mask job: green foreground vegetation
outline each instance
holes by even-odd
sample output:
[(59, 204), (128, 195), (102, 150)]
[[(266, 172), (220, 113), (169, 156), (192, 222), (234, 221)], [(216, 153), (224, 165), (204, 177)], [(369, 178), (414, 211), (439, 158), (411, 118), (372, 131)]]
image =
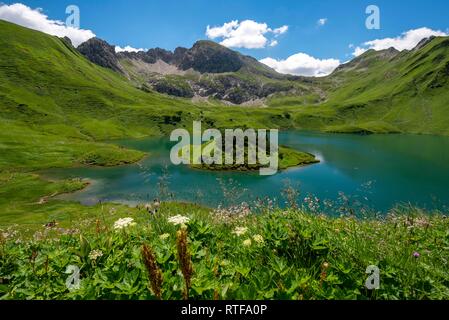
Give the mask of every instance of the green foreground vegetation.
[[(192, 204), (163, 202), (154, 215), (142, 209), (107, 203), (89, 207), (53, 199), (55, 195), (80, 189), (86, 184), (78, 180), (47, 182), (33, 174), (3, 173), (1, 177), (0, 201), (0, 298), (6, 299), (182, 299), (187, 297), (191, 299), (448, 299), (449, 220), (445, 212), (425, 212), (411, 207), (394, 209), (385, 217), (354, 217), (349, 207), (341, 217), (330, 217), (317, 213), (308, 203), (296, 204), (299, 194), (286, 190), (285, 197), (289, 204), (288, 209), (277, 209), (266, 203), (251, 209), (244, 205), (214, 210)], [(380, 290), (365, 289), (366, 268), (373, 264), (380, 268)], [(70, 275), (65, 273), (69, 265), (80, 267), (81, 287), (72, 291), (66, 287), (66, 281)]]
[[(246, 208), (214, 211), (188, 204), (163, 204), (156, 214), (106, 204), (91, 211), (90, 216), (73, 223), (69, 229), (57, 225), (44, 228), (29, 236), (21, 236), (10, 229), (2, 230), (0, 242), (0, 294), (3, 299), (322, 299), (448, 299), (449, 293), (447, 259), (449, 252), (448, 218), (438, 214), (434, 215), (410, 209), (394, 212), (384, 219), (357, 219), (353, 217), (330, 218), (309, 213), (304, 209), (262, 210), (256, 214), (247, 212)], [(380, 270), (380, 290), (365, 289), (366, 267), (376, 265)], [(69, 265), (80, 268), (80, 288), (70, 291), (65, 284), (70, 275), (65, 273)]]

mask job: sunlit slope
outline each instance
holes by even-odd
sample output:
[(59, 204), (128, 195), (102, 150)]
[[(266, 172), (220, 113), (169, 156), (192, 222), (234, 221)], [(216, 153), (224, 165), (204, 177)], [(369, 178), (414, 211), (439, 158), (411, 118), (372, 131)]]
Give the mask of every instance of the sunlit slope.
[[(72, 164), (73, 162), (107, 164), (124, 163), (135, 160), (138, 154), (107, 145), (95, 143), (96, 140), (129, 136), (136, 137), (159, 132), (158, 124), (163, 122), (178, 110), (183, 108), (187, 102), (141, 91), (128, 84), (126, 79), (106, 69), (97, 66), (89, 62), (64, 40), (6, 22), (0, 20), (0, 168), (11, 167), (30, 167), (34, 168)], [(166, 113), (160, 111), (163, 105)]]
[(352, 124), (372, 122), (372, 126), (380, 125), (391, 126), (392, 130), (397, 129), (404, 132), (442, 134), (449, 134), (449, 38), (438, 37), (423, 43), (412, 51), (399, 52), (392, 49), (379, 52), (370, 51), (339, 70), (329, 77), (334, 87), (329, 91), (328, 101), (326, 105), (336, 109), (337, 117), (346, 119), (344, 124), (348, 127)]
[(384, 133), (396, 132), (449, 135), (449, 37), (438, 37), (422, 41), (414, 50), (400, 52), (393, 49), (378, 51), (371, 50), (341, 66), (330, 76), (315, 79), (314, 83), (323, 93), (322, 102), (311, 97), (285, 96), (275, 96), (268, 101), (268, 105), (274, 108), (283, 108), (292, 112), (296, 126), (307, 129), (337, 132)]
[[(97, 123), (94, 119), (103, 120), (107, 114), (116, 116), (121, 112), (120, 108), (125, 107), (133, 108), (140, 107), (152, 108), (163, 105), (177, 107), (185, 105), (183, 101), (172, 99), (159, 95), (142, 92), (129, 84), (126, 79), (115, 73), (92, 64), (79, 54), (76, 50), (61, 39), (5, 22), (0, 20), (0, 96), (2, 108), (2, 117), (7, 119), (20, 120), (32, 123), (49, 125), (56, 122), (59, 126), (62, 121), (71, 126), (75, 124), (79, 125), (81, 132), (90, 135), (90, 131), (101, 130), (102, 125)], [(97, 132), (91, 132), (95, 136)]]
[(177, 127), (190, 128), (193, 120), (203, 120), (204, 127), (229, 128), (296, 128), (342, 132), (401, 132), (449, 135), (449, 38), (435, 38), (408, 52), (386, 50), (381, 52), (369, 51), (342, 67), (329, 77), (310, 80), (308, 84), (319, 96), (276, 96), (266, 103), (274, 108), (246, 107), (226, 107), (215, 101), (192, 103), (190, 99), (174, 98), (153, 92), (145, 92), (134, 87), (131, 81), (120, 74), (93, 64), (64, 40), (6, 22), (0, 20), (0, 168), (37, 168), (85, 163), (109, 165), (133, 161), (143, 155), (98, 142), (102, 140), (127, 137), (140, 137), (152, 134), (167, 134)]
[(145, 92), (134, 87), (129, 80), (119, 74), (91, 63), (62, 39), (6, 22), (0, 20), (0, 169), (11, 168), (39, 168), (53, 166), (64, 166), (76, 163), (90, 163), (106, 165), (124, 163), (132, 161), (142, 155), (105, 144), (98, 144), (99, 140), (129, 137), (140, 137), (153, 134), (169, 134), (173, 129), (182, 127), (191, 128), (193, 120), (201, 120), (204, 126), (220, 128), (273, 128), (294, 126), (293, 117), (282, 110), (270, 110), (258, 108), (225, 107), (214, 101), (194, 104), (189, 99), (175, 98), (152, 92)]

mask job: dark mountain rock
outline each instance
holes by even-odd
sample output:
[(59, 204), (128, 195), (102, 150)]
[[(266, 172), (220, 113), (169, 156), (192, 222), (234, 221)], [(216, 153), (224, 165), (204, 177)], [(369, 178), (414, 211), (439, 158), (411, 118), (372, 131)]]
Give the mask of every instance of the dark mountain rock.
[(159, 48), (151, 49), (146, 52), (121, 52), (115, 55), (120, 59), (126, 58), (128, 59), (141, 60), (149, 64), (153, 64), (160, 60), (177, 67), (182, 70), (187, 70), (192, 69), (201, 73), (218, 73), (235, 72), (243, 68), (244, 62), (240, 54), (227, 48), (210, 41), (199, 41), (190, 49), (179, 47), (173, 52)]
[(169, 64), (171, 64), (172, 63), (174, 58), (174, 54), (171, 52), (167, 50), (159, 48), (154, 48), (156, 49), (150, 49), (146, 54), (149, 58), (150, 56), (153, 61), (154, 64), (157, 60), (161, 60)]
[(105, 41), (98, 38), (92, 38), (78, 46), (77, 50), (92, 62), (103, 67), (111, 69), (118, 72), (122, 72), (115, 50), (115, 47), (110, 45)]
[(155, 64), (159, 59), (168, 64), (175, 66), (184, 71), (191, 69), (201, 73), (208, 73), (215, 74), (232, 72), (236, 72), (244, 68), (251, 73), (258, 74), (274, 79), (283, 79), (292, 78), (293, 76), (282, 75), (251, 57), (242, 55), (239, 53), (214, 42), (202, 40), (195, 43), (191, 49), (180, 47), (176, 48), (174, 52), (159, 48), (151, 49), (146, 52), (115, 52), (115, 47), (102, 40), (97, 38), (93, 38), (82, 44), (78, 47), (78, 51), (91, 61), (101, 66), (112, 69), (116, 71), (122, 71), (119, 61), (122, 59), (127, 59), (140, 60), (149, 64)]
[(66, 36), (61, 39), (68, 45), (68, 46), (73, 47), (73, 45), (71, 39)]
[(180, 64), (188, 50), (187, 48), (181, 47), (177, 47), (174, 52), (173, 61), (176, 65), (180, 65)]
[[(238, 104), (265, 98), (280, 92), (288, 92), (296, 88), (290, 81), (304, 81), (301, 77), (282, 75), (251, 57), (244, 55), (211, 41), (198, 41), (189, 49), (181, 47), (176, 48), (173, 52), (159, 48), (151, 49), (146, 52), (115, 52), (115, 48), (102, 40), (94, 38), (79, 46), (78, 50), (91, 61), (101, 66), (126, 74), (131, 81), (135, 80), (139, 87), (151, 88), (157, 92), (179, 97), (190, 98), (195, 96), (210, 97)], [(162, 61), (171, 66), (172, 70), (163, 65), (154, 66), (158, 61)], [(142, 77), (146, 82), (144, 87), (141, 82)], [(122, 62), (126, 64), (126, 68), (122, 66)], [(186, 72), (191, 75), (184, 77)], [(192, 74), (189, 70), (195, 70)], [(134, 79), (135, 75), (140, 79)], [(137, 63), (127, 63), (132, 61)]]
[(116, 54), (119, 59), (128, 59), (141, 60), (147, 63), (152, 64), (156, 63), (159, 59), (169, 64), (173, 62), (174, 58), (174, 54), (167, 50), (159, 48), (149, 49), (147, 52), (139, 51), (141, 52), (121, 52)]
[(214, 73), (237, 72), (243, 67), (243, 62), (238, 53), (227, 48), (210, 41), (197, 41), (191, 49), (185, 51), (183, 56), (178, 66), (183, 70), (187, 70), (191, 68), (201, 73)]
[(193, 98), (195, 94), (190, 85), (185, 81), (179, 80), (173, 81), (173, 79), (165, 78), (161, 78), (151, 82), (152, 86), (155, 91), (173, 96), (187, 98)]

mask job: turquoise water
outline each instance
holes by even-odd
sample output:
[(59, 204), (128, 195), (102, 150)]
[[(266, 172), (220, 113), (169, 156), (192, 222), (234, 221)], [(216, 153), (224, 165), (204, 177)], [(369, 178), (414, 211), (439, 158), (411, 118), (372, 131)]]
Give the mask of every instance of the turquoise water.
[[(162, 195), (166, 196), (167, 186), (173, 200), (192, 201), (214, 206), (221, 204), (244, 201), (251, 202), (258, 198), (269, 197), (281, 205), (285, 202), (281, 196), (281, 192), (287, 181), (301, 192), (300, 199), (312, 194), (318, 198), (322, 206), (325, 199), (335, 208), (344, 202), (349, 206), (368, 207), (375, 210), (384, 212), (399, 203), (410, 203), (421, 207), (442, 209), (449, 205), (449, 137), (406, 135), (372, 135), (368, 136), (297, 132), (282, 132), (279, 137), (281, 144), (314, 154), (321, 160), (320, 164), (286, 170), (273, 176), (263, 177), (255, 173), (223, 172), (212, 172), (193, 170), (185, 166), (175, 166), (170, 163), (169, 154), (172, 143), (166, 138), (118, 141), (116, 144), (150, 152), (150, 156), (138, 164), (111, 168), (78, 168), (49, 170), (46, 174), (56, 178), (79, 177), (93, 179), (92, 185), (83, 191), (63, 196), (64, 199), (79, 201), (84, 204), (92, 204), (102, 201), (109, 201), (134, 204), (151, 200), (161, 195), (161, 185), (163, 190)], [(227, 195), (223, 196), (223, 185), (227, 191)]]

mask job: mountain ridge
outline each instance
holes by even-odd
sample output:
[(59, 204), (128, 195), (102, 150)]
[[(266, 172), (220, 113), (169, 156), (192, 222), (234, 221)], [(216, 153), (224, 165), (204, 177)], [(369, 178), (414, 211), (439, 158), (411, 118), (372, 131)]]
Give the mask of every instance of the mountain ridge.
[[(2, 109), (1, 124), (17, 123), (17, 130), (27, 123), (46, 133), (57, 132), (62, 136), (66, 134), (55, 127), (64, 128), (73, 136), (94, 139), (165, 134), (175, 127), (186, 127), (195, 119), (202, 119), (208, 127), (222, 128), (249, 127), (291, 128), (337, 132), (364, 133), (385, 133), (398, 132), (449, 135), (449, 37), (438, 37), (424, 41), (413, 50), (398, 53), (393, 50), (382, 52), (368, 51), (328, 77), (316, 78), (281, 76), (282, 80), (272, 78), (251, 59), (238, 57), (250, 63), (237, 71), (217, 74), (203, 73), (190, 69), (185, 71), (159, 60), (159, 65), (152, 65), (153, 69), (145, 70), (150, 64), (122, 57), (119, 63), (131, 77), (93, 63), (72, 46), (69, 41), (0, 20), (0, 105)], [(153, 49), (153, 55), (164, 55), (166, 51)], [(106, 51), (114, 48), (103, 44)], [(16, 132), (11, 129), (3, 133)], [(183, 55), (184, 49), (177, 51)]]
[(262, 104), (273, 98), (285, 96), (293, 96), (302, 97), (317, 104), (324, 103), (329, 100), (330, 89), (340, 83), (342, 78), (351, 78), (358, 73), (369, 72), (380, 62), (393, 65), (396, 59), (405, 56), (409, 56), (424, 49), (425, 47), (443, 37), (432, 37), (423, 39), (411, 50), (399, 51), (392, 47), (387, 49), (378, 51), (370, 49), (346, 63), (342, 64), (326, 77), (309, 77), (281, 74), (253, 58), (232, 50), (209, 40), (199, 40), (190, 49), (181, 47), (176, 48), (173, 52), (159, 48), (150, 49), (144, 52), (115, 52), (115, 47), (108, 44), (102, 40), (94, 38), (79, 46), (78, 50), (91, 61), (99, 65), (123, 74), (138, 87), (146, 91), (153, 91), (173, 96), (201, 100), (216, 99), (223, 103), (239, 105), (256, 104)]
[(300, 92), (298, 87), (288, 81), (297, 81), (300, 77), (281, 74), (253, 58), (227, 48), (209, 40), (199, 40), (190, 49), (179, 47), (172, 52), (161, 48), (157, 48), (136, 52), (115, 52), (115, 48), (99, 38), (93, 38), (82, 44), (77, 48), (86, 58), (99, 65), (123, 74), (141, 88), (179, 97), (190, 98), (198, 97), (204, 99), (212, 98), (225, 102), (235, 104), (242, 104), (268, 98), (271, 94), (293, 91)]

